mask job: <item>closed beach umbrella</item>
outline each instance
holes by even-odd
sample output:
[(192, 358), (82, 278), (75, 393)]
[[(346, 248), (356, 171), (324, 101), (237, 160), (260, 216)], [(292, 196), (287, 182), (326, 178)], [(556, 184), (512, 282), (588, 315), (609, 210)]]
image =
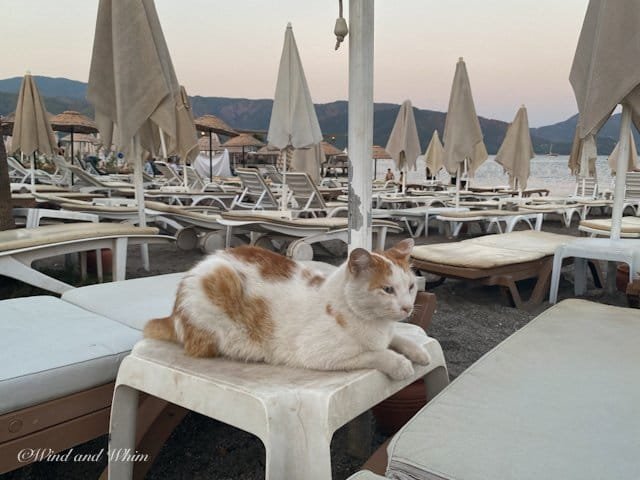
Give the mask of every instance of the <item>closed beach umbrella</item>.
[(531, 139), (526, 108), (523, 105), (518, 111), (513, 121), (508, 128), (502, 144), (495, 158), (496, 163), (501, 164), (508, 175), (511, 187), (516, 188), (521, 191), (525, 190), (530, 172), (530, 160), (534, 157), (534, 153)]
[(612, 222), (611, 239), (620, 239), (621, 221), (623, 210), (625, 176), (630, 146), (631, 117), (640, 115), (640, 37), (640, 3), (636, 0), (591, 0), (588, 6), (570, 74), (570, 79), (576, 98), (580, 116), (579, 125), (581, 138), (597, 133), (598, 129), (604, 124), (618, 104), (622, 104), (622, 116), (619, 147), (621, 152), (617, 156), (616, 177)]
[(439, 137), (438, 131), (434, 130), (431, 140), (425, 153), (425, 162), (431, 176), (435, 176), (444, 166), (444, 149)]
[[(267, 138), (268, 144), (275, 146), (282, 150), (287, 149), (290, 153), (292, 149), (304, 148), (319, 144), (322, 140), (322, 135), (314, 106), (306, 79), (290, 22), (286, 28), (283, 48), (280, 61), (277, 81)], [(313, 157), (310, 164), (304, 165), (304, 170), (314, 178), (318, 178), (320, 169), (319, 158)], [(282, 199), (284, 208), (286, 199)], [(286, 160), (284, 164), (286, 169)]]
[(626, 158), (619, 158), (622, 154), (621, 142), (618, 142), (608, 158), (608, 163), (613, 173), (617, 174), (617, 170), (622, 164), (624, 168), (624, 172), (632, 171), (635, 169), (637, 161), (637, 151), (632, 132), (629, 129), (628, 136), (628, 147), (626, 150)]
[(595, 176), (595, 162), (597, 158), (597, 147), (594, 135), (589, 135), (583, 139), (580, 136), (579, 125), (576, 129), (569, 158), (568, 163), (569, 168), (572, 174), (584, 178), (590, 176)]
[(23, 154), (31, 157), (31, 183), (33, 191), (35, 180), (35, 168), (33, 156), (37, 152), (51, 155), (56, 149), (56, 141), (45, 107), (34, 80), (30, 74), (25, 74), (19, 93), (15, 114), (10, 152), (12, 153), (18, 150)]
[[(105, 144), (111, 145), (115, 127), (120, 145), (127, 148), (134, 165), (136, 197), (138, 206), (140, 224), (145, 225), (143, 181), (142, 176), (142, 151), (141, 144), (144, 131), (159, 129), (169, 139), (168, 150), (190, 154), (190, 144), (197, 155), (197, 140), (194, 126), (191, 132), (194, 137), (181, 139), (180, 114), (185, 105), (154, 4), (152, 0), (100, 0), (97, 17), (87, 97), (95, 108), (96, 120)], [(147, 266), (149, 258), (143, 258)]]
[[(395, 162), (398, 169), (406, 172), (411, 167), (415, 170), (417, 157), (420, 155), (420, 146), (413, 109), (410, 100), (405, 100), (400, 107), (398, 114), (385, 149), (391, 155)], [(403, 183), (402, 188), (404, 193), (406, 182), (406, 173), (403, 176)]]
[(459, 58), (454, 77), (445, 124), (443, 137), (444, 143), (444, 166), (451, 175), (455, 175), (457, 181), (456, 208), (459, 204), (459, 186), (460, 180), (461, 166), (467, 159), (469, 174), (472, 177), (479, 166), (489, 157), (483, 141), (483, 136), (477, 116), (471, 90), (469, 78), (463, 58)]
[(488, 157), (474, 103), (469, 79), (464, 60), (460, 58), (456, 66), (445, 124), (443, 137), (445, 154), (444, 159), (444, 165), (449, 174), (456, 175), (461, 165), (465, 160), (469, 161), (469, 172), (472, 177), (478, 168)]

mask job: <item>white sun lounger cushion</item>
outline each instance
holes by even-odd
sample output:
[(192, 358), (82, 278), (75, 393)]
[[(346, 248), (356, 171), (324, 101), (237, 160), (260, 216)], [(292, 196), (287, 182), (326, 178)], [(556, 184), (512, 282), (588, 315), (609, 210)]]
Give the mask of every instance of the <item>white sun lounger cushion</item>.
[(542, 258), (547, 255), (542, 253), (530, 252), (476, 244), (464, 241), (460, 242), (437, 244), (414, 247), (411, 255), (414, 259), (457, 267), (480, 269), (486, 269), (534, 261)]
[(575, 239), (575, 237), (547, 232), (535, 231), (519, 231), (501, 234), (488, 235), (458, 242), (416, 246), (412, 252), (412, 257), (416, 259), (453, 266), (482, 269), (498, 267), (538, 260), (547, 256), (553, 255), (557, 247)]
[(141, 332), (51, 296), (37, 296), (0, 301), (0, 337), (2, 341), (0, 352), (0, 414), (9, 412), (107, 383), (115, 378), (120, 362), (141, 337)]
[(135, 227), (127, 224), (105, 223), (75, 223), (73, 224), (64, 224), (50, 225), (27, 229), (17, 229), (0, 232), (0, 252), (5, 252), (25, 248), (38, 247), (63, 242), (94, 238), (143, 235), (156, 235), (160, 231), (154, 227)]
[(179, 282), (184, 277), (184, 272), (175, 273), (86, 286), (66, 291), (62, 296), (63, 300), (120, 323), (136, 329), (141, 330), (149, 319), (164, 317), (170, 315), (174, 303)]
[[(633, 234), (640, 233), (640, 217), (635, 217), (627, 216), (622, 218), (621, 233)], [(609, 232), (611, 229), (611, 219), (598, 219), (594, 220), (583, 220), (580, 222), (580, 226), (596, 230), (600, 230), (604, 232)]]
[(393, 439), (388, 448), (390, 461), (387, 473), (388, 478), (428, 480), (543, 479), (581, 480), (596, 479), (636, 480), (640, 471), (640, 416), (638, 412), (640, 384), (637, 380), (637, 368), (640, 363), (640, 316), (638, 310), (608, 306), (582, 300), (567, 300), (547, 310), (476, 362), (408, 422)]
[(487, 235), (470, 239), (465, 241), (476, 245), (491, 246), (514, 250), (534, 252), (546, 255), (553, 255), (558, 247), (577, 239), (573, 236), (553, 233), (549, 232), (530, 230), (525, 230), (493, 235)]
[(440, 217), (442, 219), (447, 219), (462, 220), (472, 218), (478, 218), (502, 216), (511, 216), (519, 214), (513, 211), (505, 210), (489, 209), (491, 210), (482, 210), (460, 211), (452, 211), (441, 214)]
[(213, 221), (222, 218), (216, 214), (208, 214), (187, 210), (184, 208), (176, 206), (172, 206), (159, 202), (148, 201), (144, 203), (146, 207), (157, 212), (166, 213), (170, 215), (181, 216), (185, 218), (190, 218), (194, 220)]
[(137, 207), (123, 206), (115, 206), (95, 205), (88, 203), (75, 203), (64, 202), (59, 205), (63, 210), (78, 211), (97, 213), (138, 213)]
[[(254, 212), (223, 212), (222, 218), (228, 220), (254, 222), (260, 222), (277, 224), (289, 226), (310, 227), (333, 229), (347, 228), (348, 224), (348, 219), (344, 217), (321, 217), (305, 218), (287, 219), (276, 216), (277, 212), (265, 215)], [(377, 219), (373, 221), (373, 226), (378, 226), (399, 227), (395, 222)]]

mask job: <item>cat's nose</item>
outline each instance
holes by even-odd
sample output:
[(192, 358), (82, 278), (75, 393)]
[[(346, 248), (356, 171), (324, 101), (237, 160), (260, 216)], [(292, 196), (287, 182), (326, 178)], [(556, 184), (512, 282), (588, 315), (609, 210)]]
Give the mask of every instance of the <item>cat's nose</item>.
[(403, 306), (402, 309), (402, 311), (408, 315), (412, 312), (413, 308), (412, 304), (407, 306)]

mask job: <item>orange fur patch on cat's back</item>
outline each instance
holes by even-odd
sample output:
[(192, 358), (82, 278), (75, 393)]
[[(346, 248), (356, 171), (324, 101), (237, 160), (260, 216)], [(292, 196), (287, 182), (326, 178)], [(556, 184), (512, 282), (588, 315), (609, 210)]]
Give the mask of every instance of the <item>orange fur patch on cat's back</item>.
[(229, 266), (219, 266), (213, 272), (202, 278), (201, 285), (208, 299), (222, 310), (230, 319), (243, 327), (251, 340), (262, 344), (273, 334), (274, 324), (267, 301), (261, 297), (245, 295), (243, 281), (239, 274)]
[(388, 279), (392, 273), (392, 267), (387, 260), (379, 254), (373, 253), (371, 256), (369, 288), (371, 291), (382, 287), (388, 283)]
[(291, 279), (296, 269), (296, 263), (292, 260), (284, 256), (262, 248), (250, 246), (242, 246), (227, 250), (228, 253), (245, 263), (258, 265), (261, 275), (267, 279)]
[(302, 276), (308, 286), (313, 287), (321, 287), (324, 282), (326, 278), (322, 274), (317, 274), (305, 268), (302, 271)]

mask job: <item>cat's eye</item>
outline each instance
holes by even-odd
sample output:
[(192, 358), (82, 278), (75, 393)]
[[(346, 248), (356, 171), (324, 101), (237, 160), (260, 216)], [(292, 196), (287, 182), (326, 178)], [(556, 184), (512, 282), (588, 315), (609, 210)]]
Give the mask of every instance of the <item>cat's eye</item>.
[(390, 294), (394, 294), (395, 292), (394, 288), (391, 286), (383, 286), (382, 289), (385, 293)]
[(412, 290), (415, 288), (415, 283), (414, 283), (410, 285), (409, 289)]

